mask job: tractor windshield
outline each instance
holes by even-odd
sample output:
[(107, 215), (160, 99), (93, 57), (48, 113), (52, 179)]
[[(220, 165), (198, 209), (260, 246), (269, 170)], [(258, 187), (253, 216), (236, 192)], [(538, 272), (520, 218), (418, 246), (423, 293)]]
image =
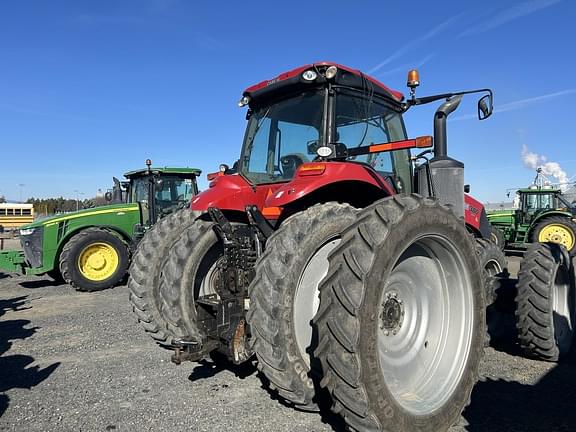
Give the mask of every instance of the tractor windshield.
[[(196, 193), (194, 180), (190, 178), (184, 178), (177, 176), (164, 175), (159, 178), (160, 182), (156, 181), (155, 185), (154, 204), (159, 211), (178, 207), (179, 205), (188, 203), (193, 195)], [(154, 180), (150, 177), (147, 176), (134, 179), (131, 185), (131, 202), (148, 203), (149, 199), (149, 190)]]
[(296, 169), (300, 164), (313, 160), (316, 155), (307, 153), (311, 143), (323, 142), (323, 121), (325, 89), (311, 91), (279, 101), (273, 104), (255, 110), (249, 120), (240, 162), (240, 173), (254, 184), (284, 182), (292, 179)]
[(556, 208), (555, 197), (553, 193), (527, 193), (525, 195), (524, 208), (528, 213), (532, 213), (541, 210), (553, 209)]
[[(284, 182), (291, 180), (299, 166), (303, 163), (313, 161), (317, 157), (316, 150), (321, 146), (331, 145), (327, 141), (342, 143), (350, 148), (406, 139), (404, 124), (398, 107), (394, 107), (382, 97), (349, 88), (336, 87), (334, 92), (329, 92), (324, 88), (315, 89), (285, 98), (269, 105), (254, 109), (249, 121), (239, 166), (239, 172), (253, 184)], [(410, 185), (410, 166), (408, 149), (394, 152), (386, 152), (357, 156), (351, 160), (369, 165), (384, 176), (394, 175), (406, 185)]]

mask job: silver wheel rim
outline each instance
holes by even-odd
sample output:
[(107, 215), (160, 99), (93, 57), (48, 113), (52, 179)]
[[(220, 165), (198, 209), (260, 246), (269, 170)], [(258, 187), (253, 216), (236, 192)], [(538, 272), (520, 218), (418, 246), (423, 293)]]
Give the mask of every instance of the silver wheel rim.
[(500, 264), (497, 260), (492, 259), (485, 263), (484, 268), (484, 269), (487, 273), (489, 277), (494, 277), (501, 273), (502, 273), (503, 270)]
[(566, 352), (570, 349), (574, 333), (574, 320), (576, 312), (575, 299), (573, 294), (570, 289), (569, 276), (561, 266), (556, 274), (552, 292), (553, 314), (554, 336), (560, 353)]
[(308, 261), (299, 279), (296, 289), (293, 305), (293, 323), (296, 341), (301, 355), (306, 364), (310, 369), (310, 355), (309, 350), (312, 340), (312, 321), (319, 307), (319, 283), (327, 274), (329, 265), (328, 256), (333, 249), (340, 243), (340, 238), (335, 238), (324, 243), (312, 256)]
[(215, 261), (209, 269), (205, 276), (202, 280), (198, 293), (199, 298), (211, 295), (217, 295), (217, 292), (215, 288), (215, 284), (219, 274), (218, 269), (219, 264), (223, 258), (221, 257)]
[(443, 406), (455, 391), (466, 368), (472, 344), (474, 312), (473, 287), (463, 258), (451, 241), (438, 235), (419, 237), (402, 253), (385, 283), (380, 301), (378, 325), (378, 345), (381, 370), (387, 386), (398, 404), (404, 409), (417, 415), (426, 415)]

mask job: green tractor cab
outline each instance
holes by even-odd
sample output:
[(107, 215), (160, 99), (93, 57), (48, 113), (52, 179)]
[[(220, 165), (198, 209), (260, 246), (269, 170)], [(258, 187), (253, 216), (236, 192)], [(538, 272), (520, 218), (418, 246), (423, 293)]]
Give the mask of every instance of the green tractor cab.
[(198, 193), (196, 178), (202, 172), (196, 168), (151, 167), (151, 161), (147, 160), (147, 168), (126, 172), (127, 181), (121, 182), (115, 177), (113, 191), (105, 193), (108, 205), (50, 217), (22, 226), (19, 232), (22, 250), (0, 251), (0, 272), (19, 272), (29, 275), (47, 274), (56, 280), (62, 280), (73, 285), (77, 290), (94, 291), (113, 286), (123, 279), (129, 266), (131, 253), (146, 231), (162, 217), (189, 204), (191, 198)]
[(561, 244), (572, 254), (576, 251), (576, 208), (563, 195), (561, 190), (543, 182), (541, 171), (538, 171), (535, 181), (530, 187), (516, 190), (515, 209), (509, 210), (500, 210), (488, 212), (488, 218), (493, 228), (493, 239), (503, 247), (524, 248), (529, 243), (542, 242), (549, 242)]

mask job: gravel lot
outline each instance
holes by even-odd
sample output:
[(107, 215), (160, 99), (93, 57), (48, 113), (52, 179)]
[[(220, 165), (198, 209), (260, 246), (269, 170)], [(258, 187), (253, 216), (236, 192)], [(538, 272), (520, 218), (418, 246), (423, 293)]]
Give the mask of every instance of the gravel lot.
[[(65, 285), (55, 286), (49, 278), (10, 277), (0, 272), (0, 430), (21, 431), (211, 431), (215, 429), (246, 431), (323, 431), (342, 430), (342, 423), (333, 415), (300, 412), (282, 405), (267, 391), (253, 365), (237, 367), (222, 362), (186, 363), (178, 367), (169, 362), (169, 352), (156, 346), (137, 324), (130, 308), (126, 286), (95, 293), (80, 293)], [(509, 313), (495, 313), (496, 328), (482, 366), (483, 380), (474, 389), (471, 405), (464, 413), (464, 426), (453, 427), (453, 431), (576, 431), (576, 354), (558, 366), (519, 357), (514, 341), (513, 316)], [(511, 257), (511, 268), (517, 268), (518, 258)]]

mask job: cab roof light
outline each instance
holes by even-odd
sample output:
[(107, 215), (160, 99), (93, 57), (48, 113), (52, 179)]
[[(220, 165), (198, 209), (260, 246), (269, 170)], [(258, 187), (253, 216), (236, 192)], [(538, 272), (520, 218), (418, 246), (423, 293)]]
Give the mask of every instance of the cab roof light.
[(307, 70), (302, 73), (302, 78), (306, 81), (314, 81), (317, 77), (318, 76), (317, 72), (311, 69)]

